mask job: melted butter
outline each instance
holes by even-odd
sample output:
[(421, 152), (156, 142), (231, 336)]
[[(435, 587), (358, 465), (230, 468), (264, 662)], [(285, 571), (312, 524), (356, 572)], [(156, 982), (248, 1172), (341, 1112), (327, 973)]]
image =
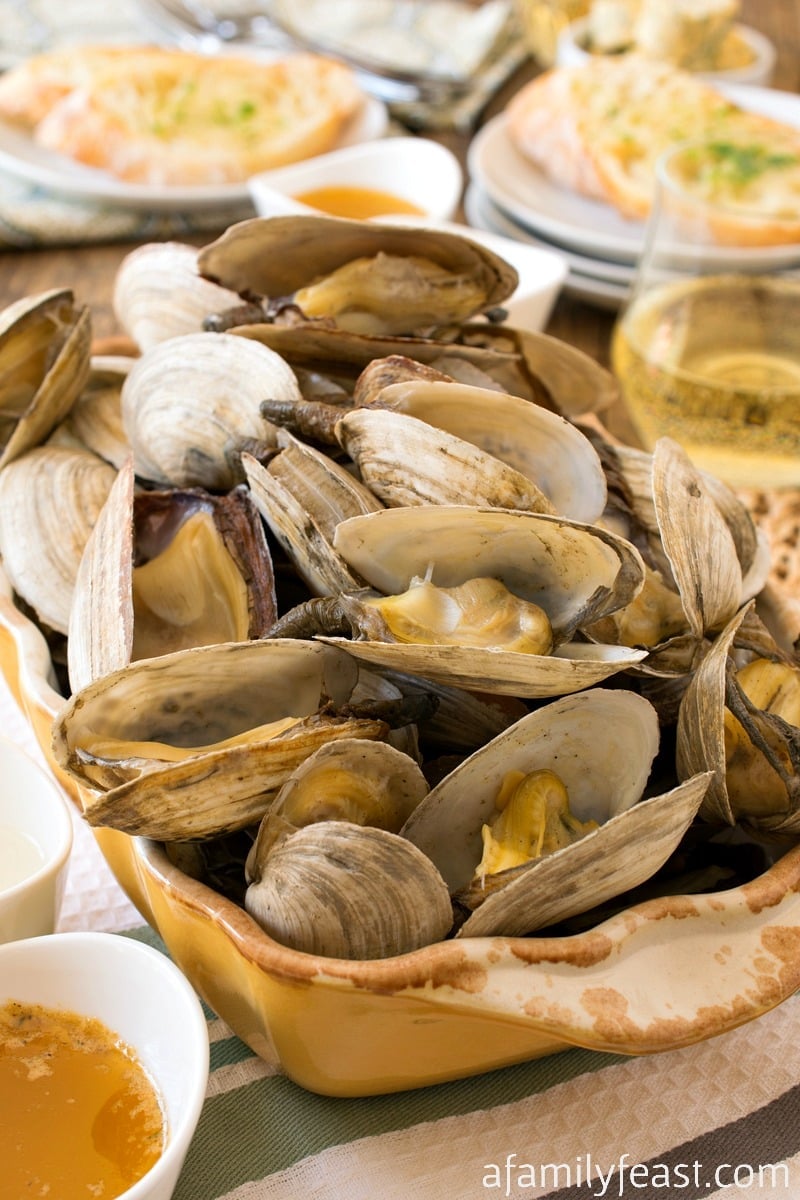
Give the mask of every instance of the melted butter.
[(352, 219), (367, 219), (378, 216), (401, 214), (424, 215), (423, 209), (398, 196), (386, 191), (361, 187), (340, 185), (316, 188), (301, 193), (295, 197), (296, 200), (331, 215)]
[(50, 1200), (112, 1200), (127, 1190), (154, 1165), (163, 1151), (166, 1138), (165, 1119), (156, 1089), (131, 1049), (98, 1020), (63, 1011), (11, 1001), (0, 1007), (0, 1196), (5, 1198), (46, 1197)]

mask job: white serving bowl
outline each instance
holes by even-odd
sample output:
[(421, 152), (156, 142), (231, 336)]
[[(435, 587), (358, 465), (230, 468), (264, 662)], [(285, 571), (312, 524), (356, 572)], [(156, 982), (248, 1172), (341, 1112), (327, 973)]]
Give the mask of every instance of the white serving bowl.
[(249, 190), (258, 214), (262, 216), (282, 215), (293, 212), (306, 213), (317, 210), (298, 202), (294, 197), (317, 188), (339, 186), (362, 187), (390, 193), (417, 206), (425, 217), (436, 220), (450, 220), (456, 211), (463, 188), (463, 172), (455, 155), (445, 147), (429, 139), (408, 136), (385, 138), (343, 148), (288, 166), (261, 173), (248, 181)]
[(140, 1180), (119, 1196), (118, 1200), (170, 1200), (202, 1109), (208, 1076), (209, 1054), (207, 1027), (201, 1004), (187, 979), (164, 954), (131, 939), (110, 933), (63, 933), (0, 945), (0, 1005), (12, 1000), (57, 1009), (97, 1019), (130, 1046), (158, 1089), (165, 1111), (168, 1128), (167, 1144), (160, 1158)]
[[(59, 915), (73, 835), (72, 817), (65, 796), (54, 780), (16, 744), (0, 736), (0, 858), (9, 860), (0, 877), (0, 943), (53, 933)], [(29, 860), (31, 870), (20, 876), (5, 874), (14, 865), (26, 866)], [(3, 878), (13, 880), (3, 887)]]
[[(746, 84), (769, 87), (775, 66), (776, 52), (773, 43), (765, 36), (753, 28), (737, 23), (733, 29), (740, 39), (747, 44), (752, 52), (752, 61), (744, 66), (726, 70), (697, 73), (699, 77), (718, 82)], [(558, 66), (581, 65), (593, 56), (584, 46), (589, 22), (587, 18), (582, 18), (570, 23), (560, 34), (557, 45), (556, 62)]]

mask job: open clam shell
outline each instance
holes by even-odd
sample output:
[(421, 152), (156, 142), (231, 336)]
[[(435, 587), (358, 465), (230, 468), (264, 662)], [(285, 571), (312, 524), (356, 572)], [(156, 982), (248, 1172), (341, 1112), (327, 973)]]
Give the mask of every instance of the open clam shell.
[(87, 542), (79, 567), (69, 625), (68, 662), (70, 683), (74, 691), (134, 660), (193, 646), (262, 637), (276, 618), (276, 602), (272, 565), (261, 521), (246, 489), (241, 487), (221, 496), (195, 488), (137, 492), (130, 457), (120, 471)]
[(724, 484), (696, 468), (678, 443), (662, 437), (651, 454), (621, 446), (605, 446), (614, 464), (611, 469), (622, 483), (633, 539), (643, 546), (643, 554), (651, 576), (629, 610), (622, 610), (587, 632), (607, 642), (623, 639), (629, 644), (645, 645), (650, 653), (639, 668), (640, 672), (675, 680), (673, 704), (676, 710), (683, 688), (704, 653), (708, 642), (734, 615), (742, 603), (762, 589), (770, 567), (766, 543), (743, 504)]
[(516, 769), (526, 773), (547, 767), (556, 773), (567, 788), (572, 814), (581, 821), (595, 820), (600, 827), (567, 847), (497, 875), (482, 902), (462, 926), (457, 936), (523, 935), (589, 909), (651, 877), (673, 852), (697, 812), (710, 776), (701, 774), (663, 795), (641, 800), (660, 741), (655, 709), (633, 692), (597, 688), (551, 702), (525, 717), (469, 757), (429, 793), (412, 814), (401, 832), (435, 862), (453, 895), (467, 888), (481, 859), (481, 828), (496, 811), (495, 801), (506, 772)]
[[(340, 327), (362, 332), (402, 334), (462, 321), (497, 306), (512, 294), (518, 281), (516, 270), (493, 252), (467, 238), (442, 231), (347, 220), (333, 217), (306, 215), (251, 219), (231, 226), (217, 241), (201, 250), (197, 267), (204, 277), (247, 297), (298, 298), (301, 309), (310, 286), (362, 261), (368, 262), (364, 280), (350, 278), (339, 286), (328, 288), (324, 300), (314, 306), (314, 314), (332, 318)], [(436, 278), (412, 268), (423, 259), (437, 270)], [(362, 290), (369, 279), (369, 296)]]
[(257, 823), (293, 769), (323, 743), (341, 737), (383, 738), (388, 728), (382, 720), (336, 717), (335, 708), (348, 700), (358, 679), (356, 663), (338, 650), (315, 643), (257, 641), (200, 647), (139, 661), (98, 680), (76, 693), (59, 713), (53, 729), (53, 753), (58, 764), (85, 788), (85, 816), (91, 825), (104, 825), (165, 840), (180, 840), (212, 836)]
[(326, 638), (366, 661), (447, 684), (528, 697), (553, 696), (589, 687), (641, 660), (645, 652), (619, 647), (568, 641), (582, 625), (628, 602), (642, 584), (643, 570), (639, 554), (628, 542), (599, 528), (541, 514), (456, 506), (424, 506), (386, 510), (342, 522), (335, 532), (334, 547), (373, 588), (387, 596), (404, 592), (415, 578), (428, 578), (435, 586), (452, 587), (478, 577), (498, 578), (509, 591), (540, 606), (549, 617), (557, 647), (552, 655), (540, 655), (454, 645), (444, 646)]
[[(712, 644), (687, 687), (679, 711), (676, 746), (676, 765), (680, 779), (706, 766), (715, 772), (700, 815), (710, 823), (740, 824), (765, 833), (796, 835), (800, 828), (800, 726), (751, 701), (738, 676), (739, 667), (757, 658), (761, 663), (784, 663), (796, 693), (800, 688), (800, 674), (796, 658), (786, 658), (765, 630), (756, 630), (755, 639), (747, 625), (752, 619), (753, 602), (738, 611)], [(733, 729), (726, 728), (732, 717), (736, 719)]]
[(36, 612), (41, 622), (60, 633), (67, 633), (79, 566), (86, 544), (113, 485), (116, 473), (110, 465), (88, 450), (46, 445), (31, 449), (7, 464), (0, 473), (0, 551), (6, 571), (16, 591)]
[(0, 468), (42, 442), (69, 411), (89, 376), (91, 323), (88, 307), (76, 305), (71, 290), (61, 289), (18, 300), (0, 313), (0, 388), (3, 397), (0, 415)]
[(424, 774), (415, 759), (385, 742), (354, 739), (342, 739), (322, 746), (299, 765), (282, 787), (262, 823), (246, 864), (247, 879), (251, 882), (259, 879), (272, 847), (285, 834), (287, 827), (294, 829), (322, 821), (341, 820), (398, 832), (429, 790)]
[(358, 467), (360, 477), (385, 505), (401, 507), (418, 504), (463, 504), (552, 513), (554, 508), (535, 480), (471, 442), (406, 413), (377, 408), (355, 408), (342, 417), (336, 425), (336, 435), (342, 447)]
[(476, 446), (534, 482), (550, 503), (554, 512), (572, 519), (591, 523), (599, 518), (605, 507), (607, 496), (606, 482), (599, 456), (589, 441), (579, 429), (564, 418), (538, 405), (509, 394), (455, 382), (411, 380), (392, 384), (379, 390), (377, 400), (379, 405), (418, 419)]

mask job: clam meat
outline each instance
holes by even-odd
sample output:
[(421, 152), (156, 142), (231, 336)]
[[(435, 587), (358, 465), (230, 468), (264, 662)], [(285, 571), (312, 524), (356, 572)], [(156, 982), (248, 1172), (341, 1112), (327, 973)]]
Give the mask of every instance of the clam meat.
[(655, 873), (678, 845), (695, 816), (711, 775), (699, 773), (674, 790), (642, 799), (659, 745), (658, 719), (652, 705), (634, 692), (595, 688), (548, 703), (512, 725), (454, 769), (417, 806), (401, 832), (436, 863), (454, 899), (471, 912), (456, 936), (525, 935), (587, 910), (637, 885)]
[(512, 294), (517, 284), (517, 271), (495, 254), (465, 237), (440, 231), (309, 215), (258, 218), (231, 226), (217, 241), (201, 250), (197, 266), (202, 276), (242, 295), (292, 303), (307, 320), (323, 319), (341, 329), (362, 334), (405, 334), (463, 321), (499, 305)]
[[(366, 662), (451, 685), (518, 696), (547, 697), (588, 687), (642, 659), (644, 652), (571, 640), (583, 625), (629, 601), (642, 585), (641, 557), (629, 543), (599, 528), (540, 514), (455, 506), (393, 508), (344, 521), (336, 528), (334, 547), (376, 592), (313, 601), (282, 617), (270, 636), (309, 636), (316, 632)], [(409, 629), (412, 614), (423, 641), (397, 641), (383, 609), (396, 629)], [(455, 618), (456, 628), (448, 645), (440, 635)], [(352, 638), (339, 636), (342, 620), (349, 623)], [(327, 632), (331, 615), (340, 623), (335, 634)], [(464, 637), (464, 624), (477, 631), (475, 636)], [(536, 640), (519, 649), (533, 630)]]

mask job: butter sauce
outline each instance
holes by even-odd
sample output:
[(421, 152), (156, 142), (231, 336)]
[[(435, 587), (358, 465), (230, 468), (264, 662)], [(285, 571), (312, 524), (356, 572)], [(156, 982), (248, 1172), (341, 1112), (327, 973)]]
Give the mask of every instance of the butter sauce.
[(298, 201), (330, 215), (354, 219), (368, 219), (372, 217), (397, 214), (424, 215), (424, 209), (396, 195), (382, 190), (350, 185), (334, 185), (321, 187), (305, 191), (293, 197)]
[(22, 1197), (46, 1197), (51, 1200), (112, 1200), (127, 1190), (156, 1163), (166, 1144), (166, 1123), (158, 1093), (133, 1051), (99, 1020), (41, 1006), (9, 1000), (0, 1010), (0, 1200), (18, 1200)]

